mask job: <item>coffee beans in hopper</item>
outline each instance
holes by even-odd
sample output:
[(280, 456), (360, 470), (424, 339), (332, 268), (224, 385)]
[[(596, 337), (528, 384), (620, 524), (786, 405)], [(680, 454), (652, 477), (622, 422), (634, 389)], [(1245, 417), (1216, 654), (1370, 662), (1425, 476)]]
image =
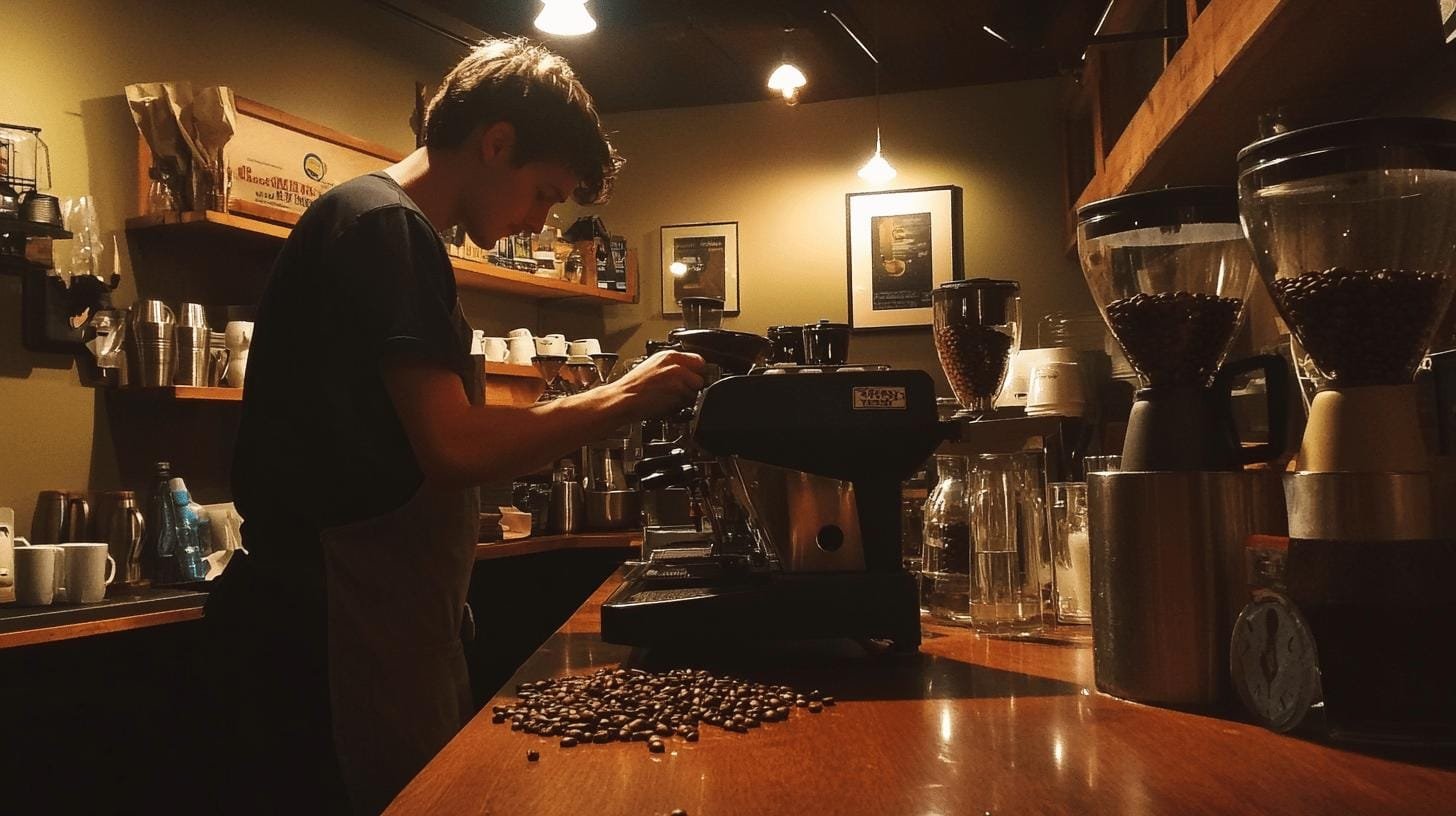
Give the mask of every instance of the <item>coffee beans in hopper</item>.
[(1206, 385), (1216, 372), (1220, 358), (1237, 327), (1242, 304), (1240, 299), (1201, 293), (1177, 291), (1153, 294), (1139, 294), (1113, 301), (1107, 305), (1107, 316), (1110, 327), (1122, 346), (1132, 366), (1155, 387)]
[(1336, 385), (1349, 386), (1408, 383), (1424, 354), (1444, 304), (1441, 294), (1449, 279), (1445, 273), (1399, 270), (1360, 270), (1338, 267), (1273, 281), (1272, 294), (1303, 345), (1326, 376)]
[(1007, 370), (1013, 340), (1011, 336), (988, 326), (968, 325), (943, 325), (935, 328), (934, 337), (938, 357), (955, 395), (962, 405), (969, 405), (973, 397), (988, 397), (997, 394)]
[(787, 686), (753, 683), (727, 677), (717, 677), (706, 671), (681, 669), (658, 673), (635, 669), (601, 669), (590, 675), (555, 678), (521, 684), (517, 688), (518, 701), (513, 705), (495, 705), (492, 710), (492, 723), (510, 723), (511, 729), (535, 735), (559, 738), (562, 747), (613, 742), (643, 741), (654, 754), (665, 750), (665, 741), (675, 735), (696, 743), (702, 724), (742, 734), (766, 724), (785, 721), (793, 708), (833, 703), (817, 690), (801, 693)]

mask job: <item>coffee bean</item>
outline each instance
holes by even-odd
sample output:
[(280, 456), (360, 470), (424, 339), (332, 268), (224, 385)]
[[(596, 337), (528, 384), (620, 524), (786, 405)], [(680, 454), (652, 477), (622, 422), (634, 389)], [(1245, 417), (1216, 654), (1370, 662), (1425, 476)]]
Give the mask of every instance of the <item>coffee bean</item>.
[(826, 696), (821, 699), (824, 706), (832, 706), (836, 704), (836, 699), (832, 696)]
[(505, 715), (500, 713), (497, 713), (492, 716), (492, 722), (496, 724), (504, 723), (507, 719)]
[(1213, 378), (1232, 340), (1242, 312), (1243, 299), (1210, 294), (1175, 291), (1152, 294), (1142, 293), (1112, 301), (1105, 307), (1108, 323), (1134, 369), (1154, 387), (1204, 386)]
[(684, 809), (678, 808), (670, 812), (669, 816), (688, 816), (688, 814)]
[(816, 714), (821, 712), (823, 708), (823, 704), (818, 701), (811, 701), (807, 707), (810, 713)]
[(1443, 272), (1386, 269), (1370, 270), (1336, 267), (1273, 281), (1270, 291), (1289, 325), (1320, 370), (1335, 386), (1408, 384), (1429, 347), (1435, 325), (1450, 298), (1449, 276)]
[(578, 741), (576, 737), (566, 736), (561, 739), (559, 745), (563, 748), (572, 748), (578, 746)]
[(663, 753), (665, 750), (665, 744), (659, 739), (648, 740), (648, 748), (651, 753)]
[(540, 757), (539, 751), (533, 749), (527, 751), (526, 756), (528, 762), (537, 762)]
[(675, 734), (689, 741), (699, 740), (699, 727), (704, 723), (740, 733), (787, 718), (789, 702), (807, 706), (808, 697), (790, 688), (716, 677), (705, 671), (680, 669), (656, 674), (634, 669), (601, 670), (591, 675), (550, 679), (520, 684), (516, 704), (492, 706), (492, 719), (509, 720), (513, 729), (546, 736), (560, 735), (563, 748), (569, 738), (577, 745), (624, 741), (661, 742)]
[(1007, 371), (1013, 339), (1011, 335), (989, 326), (951, 324), (936, 326), (933, 333), (938, 358), (955, 395), (962, 405), (969, 406), (975, 398), (993, 396), (998, 392)]

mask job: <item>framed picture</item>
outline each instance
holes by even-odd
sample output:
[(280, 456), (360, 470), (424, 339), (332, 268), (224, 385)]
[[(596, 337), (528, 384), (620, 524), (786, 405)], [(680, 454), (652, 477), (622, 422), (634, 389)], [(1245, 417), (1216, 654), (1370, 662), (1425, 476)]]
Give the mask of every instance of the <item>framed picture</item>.
[(857, 330), (925, 326), (932, 324), (931, 291), (941, 283), (963, 278), (963, 254), (962, 189), (956, 185), (889, 191), (846, 194), (849, 319), (851, 327)]
[(681, 315), (679, 300), (685, 297), (715, 297), (725, 300), (724, 314), (739, 314), (738, 241), (738, 222), (715, 222), (661, 226), (662, 315), (667, 316)]

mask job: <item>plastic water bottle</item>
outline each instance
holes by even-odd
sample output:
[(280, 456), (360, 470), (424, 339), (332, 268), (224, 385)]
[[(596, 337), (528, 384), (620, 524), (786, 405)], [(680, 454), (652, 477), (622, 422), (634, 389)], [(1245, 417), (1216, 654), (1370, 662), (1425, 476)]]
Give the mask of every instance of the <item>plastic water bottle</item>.
[(206, 574), (206, 565), (203, 560), (204, 556), (198, 541), (199, 521), (192, 508), (191, 497), (183, 479), (174, 476), (169, 483), (175, 507), (169, 518), (175, 532), (168, 531), (168, 535), (175, 535), (176, 546), (173, 552), (179, 579), (183, 581), (202, 581)]
[(168, 523), (175, 511), (170, 487), (171, 477), (169, 462), (160, 461), (155, 466), (156, 482), (150, 498), (150, 502), (146, 518), (145, 567), (147, 576), (155, 584), (175, 583), (175, 564), (173, 556), (175, 544), (175, 533), (169, 536), (169, 530), (175, 531), (175, 526)]

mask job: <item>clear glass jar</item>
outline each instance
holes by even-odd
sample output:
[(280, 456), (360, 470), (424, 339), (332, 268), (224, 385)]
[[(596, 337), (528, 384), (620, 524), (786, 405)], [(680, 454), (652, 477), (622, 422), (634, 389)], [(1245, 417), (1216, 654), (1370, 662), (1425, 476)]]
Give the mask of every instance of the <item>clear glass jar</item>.
[(994, 409), (994, 402), (1008, 371), (1010, 359), (1016, 352), (1020, 343), (1019, 284), (1015, 281), (976, 278), (943, 284), (932, 292), (933, 336), (939, 361), (955, 395), (968, 417), (977, 418), (988, 416)]
[(1012, 454), (984, 454), (975, 458), (970, 476), (972, 494), (971, 511), (974, 564), (970, 603), (973, 625), (985, 634), (1019, 636), (1039, 631), (1054, 614), (1053, 573), (1046, 529), (1046, 506), (1042, 451), (1024, 451)]
[(958, 623), (970, 623), (971, 561), (971, 493), (969, 478), (969, 459), (964, 456), (940, 456), (933, 457), (938, 479), (924, 506), (923, 542), (921, 577), (922, 606), (928, 614), (938, 619)]

